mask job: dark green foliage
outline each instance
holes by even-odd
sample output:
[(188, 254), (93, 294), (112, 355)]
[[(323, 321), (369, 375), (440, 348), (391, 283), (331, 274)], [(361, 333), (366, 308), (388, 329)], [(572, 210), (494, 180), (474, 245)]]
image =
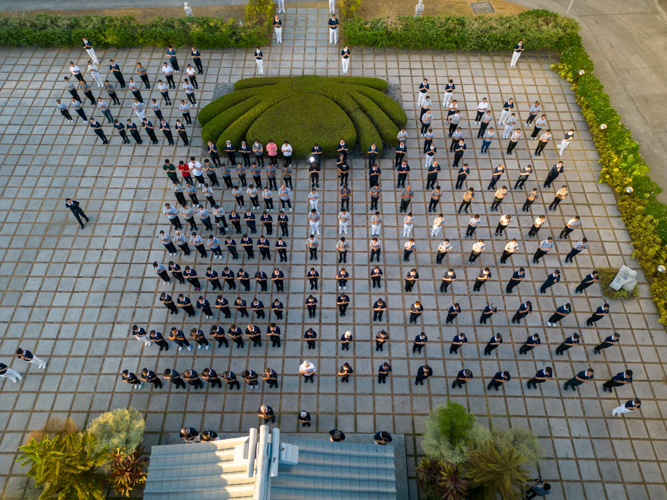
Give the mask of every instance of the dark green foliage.
[(452, 446), (456, 446), (467, 443), (469, 435), (476, 420), (474, 415), (468, 413), (466, 409), (461, 405), (448, 400), (446, 405), (437, 407), (435, 411), (439, 430), (442, 436), (446, 438)]
[(235, 47), (251, 47), (268, 43), (266, 26), (246, 23), (241, 25), (234, 19), (223, 19), (215, 17), (155, 18), (147, 22), (140, 22), (131, 17), (98, 16), (70, 17), (41, 14), (34, 16), (0, 16), (0, 45), (9, 46), (72, 47), (80, 47), (84, 36), (88, 38), (94, 46), (107, 47), (162, 46), (172, 45), (178, 47), (193, 45), (201, 49)]
[(257, 139), (263, 144), (273, 139), (280, 148), (283, 140), (288, 140), (293, 147), (293, 155), (297, 158), (309, 156), (314, 143), (318, 143), (322, 148), (324, 157), (335, 157), (338, 142), (342, 137), (349, 143), (356, 143), (356, 132), (353, 124), (348, 116), (335, 102), (320, 94), (309, 93), (288, 97), (272, 107), (255, 121), (247, 133), (248, 143)]
[(243, 115), (251, 110), (261, 102), (260, 98), (256, 96), (252, 96), (226, 109), (207, 123), (202, 130), (202, 138), (205, 143), (209, 141), (216, 142), (222, 134), (238, 117)]
[(574, 44), (578, 38), (578, 24), (573, 20), (545, 10), (535, 10), (522, 13), (516, 16), (473, 16), (427, 17), (415, 18), (407, 16), (367, 20), (357, 17), (347, 20), (342, 26), (345, 39), (348, 44), (352, 45), (417, 49), (421, 48), (455, 50), (508, 50), (515, 45), (517, 40), (523, 39), (525, 49), (555, 49), (562, 50)]
[(387, 89), (387, 82), (376, 78), (344, 77), (329, 78), (312, 75), (298, 77), (277, 77), (244, 79), (236, 82), (234, 93), (220, 97), (202, 109), (199, 115), (199, 121), (204, 127), (202, 134), (203, 140), (210, 140), (217, 135), (218, 148), (223, 148), (226, 140), (230, 140), (237, 149), (242, 140), (252, 143), (258, 138), (264, 145), (269, 138), (280, 144), (285, 140), (290, 140), (296, 158), (308, 155), (315, 141), (321, 146), (325, 157), (334, 157), (339, 140), (343, 137), (351, 148), (358, 141), (364, 152), (375, 142), (381, 151), (383, 143), (395, 145), (398, 129), (407, 123), (407, 116), (398, 104), (381, 91)]
[(654, 200), (648, 203), (645, 208), (645, 213), (655, 218), (658, 222), (656, 230), (656, 234), (661, 238), (663, 242), (667, 242), (667, 205), (661, 202)]

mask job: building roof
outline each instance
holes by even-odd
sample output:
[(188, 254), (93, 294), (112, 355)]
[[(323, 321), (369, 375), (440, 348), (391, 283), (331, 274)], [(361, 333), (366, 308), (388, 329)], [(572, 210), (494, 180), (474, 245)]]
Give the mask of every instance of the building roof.
[[(396, 500), (396, 484), (393, 446), (377, 446), (369, 444), (339, 443), (276, 434), (274, 429), (273, 440), (279, 435), (280, 457), (276, 475), (267, 468), (260, 468), (261, 446), (259, 442), (252, 477), (248, 477), (248, 444), (252, 438), (247, 436), (211, 442), (153, 446), (144, 495), (146, 500), (207, 500), (220, 499), (251, 500), (255, 499), (288, 500)], [(298, 459), (289, 462), (284, 452), (285, 445), (296, 447)], [(267, 441), (264, 456), (271, 457), (271, 443)], [(263, 488), (257, 487), (256, 482), (262, 484)]]

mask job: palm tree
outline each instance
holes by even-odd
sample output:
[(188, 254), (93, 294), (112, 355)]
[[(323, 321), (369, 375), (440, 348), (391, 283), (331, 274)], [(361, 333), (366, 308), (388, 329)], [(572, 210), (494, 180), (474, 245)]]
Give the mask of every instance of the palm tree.
[(480, 487), (483, 491), (483, 499), (488, 500), (494, 500), (499, 492), (503, 500), (522, 500), (525, 496), (526, 484), (528, 480), (528, 471), (521, 466), (526, 460), (513, 448), (504, 446), (496, 447), (490, 440), (474, 448), (470, 448), (467, 453), (469, 462), (466, 468), (468, 476), (475, 487)]
[(28, 444), (19, 448), (23, 453), (16, 461), (24, 461), (20, 466), (30, 465), (28, 476), (34, 478), (36, 487), (45, 488), (38, 499), (47, 500), (57, 494), (58, 500), (64, 500), (72, 497), (99, 500), (104, 500), (104, 485), (102, 480), (103, 476), (95, 470), (109, 460), (106, 447), (99, 451), (95, 451), (95, 438), (88, 432), (74, 432), (63, 438), (57, 435), (52, 440), (48, 436), (37, 443), (33, 437)]

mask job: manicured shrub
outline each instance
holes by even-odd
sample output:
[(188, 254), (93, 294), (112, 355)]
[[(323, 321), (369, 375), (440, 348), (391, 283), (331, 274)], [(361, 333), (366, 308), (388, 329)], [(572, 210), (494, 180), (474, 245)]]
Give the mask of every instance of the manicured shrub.
[(269, 43), (267, 24), (248, 23), (240, 24), (235, 20), (201, 16), (181, 18), (166, 18), (158, 17), (144, 23), (131, 17), (99, 16), (55, 16), (40, 14), (35, 16), (0, 16), (0, 45), (9, 46), (72, 47), (80, 47), (82, 38), (87, 37), (95, 46), (104, 47), (159, 46), (173, 45), (178, 47), (194, 45), (201, 49), (236, 47), (246, 48)]
[(480, 490), (481, 495), (473, 498), (483, 498), (487, 500), (493, 500), (499, 496), (504, 500), (523, 500), (525, 496), (525, 486), (528, 481), (528, 471), (522, 466), (526, 461), (515, 448), (502, 446), (497, 448), (492, 441), (488, 441), (478, 446), (470, 449), (467, 458), (466, 470), (467, 476), (470, 480), (473, 488)]
[(278, 77), (245, 79), (236, 82), (234, 93), (220, 97), (202, 109), (199, 115), (200, 123), (204, 125), (203, 138), (208, 141), (217, 134), (217, 146), (222, 149), (227, 139), (237, 148), (242, 140), (252, 143), (257, 138), (264, 144), (269, 138), (279, 143), (288, 139), (294, 148), (294, 157), (298, 158), (309, 154), (314, 143), (319, 142), (325, 157), (335, 157), (337, 144), (342, 136), (352, 148), (357, 141), (364, 152), (375, 142), (381, 152), (383, 143), (395, 145), (398, 128), (407, 124), (407, 116), (398, 104), (381, 91), (387, 88), (387, 81), (373, 78), (330, 78), (312, 75), (297, 77)]
[(515, 45), (518, 39), (523, 39), (525, 49), (557, 49), (562, 50), (574, 44), (578, 37), (578, 25), (574, 20), (543, 10), (526, 11), (516, 16), (474, 16), (426, 17), (416, 18), (405, 16), (367, 20), (357, 17), (348, 20), (341, 26), (346, 43), (352, 45), (417, 49), (421, 48), (455, 50), (508, 50)]
[(252, 141), (257, 138), (263, 145), (272, 139), (280, 146), (284, 140), (288, 140), (293, 148), (293, 155), (297, 158), (308, 156), (311, 152), (314, 143), (318, 143), (326, 157), (335, 157), (338, 143), (341, 138), (345, 138), (347, 143), (356, 143), (356, 133), (353, 123), (343, 109), (330, 99), (320, 94), (310, 93), (301, 95), (294, 95), (273, 106), (256, 120), (249, 129), (246, 137)]
[(86, 430), (89, 433), (95, 438), (97, 451), (105, 447), (111, 450), (122, 448), (128, 453), (133, 452), (142, 442), (145, 425), (145, 421), (138, 411), (131, 407), (128, 409), (121, 408), (108, 412), (104, 413), (90, 423)]

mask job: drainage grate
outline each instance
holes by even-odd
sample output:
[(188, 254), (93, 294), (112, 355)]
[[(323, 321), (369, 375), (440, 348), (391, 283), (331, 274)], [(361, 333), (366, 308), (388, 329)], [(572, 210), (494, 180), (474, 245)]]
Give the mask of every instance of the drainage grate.
[(495, 13), (495, 10), (490, 2), (478, 2), (470, 4), (475, 14), (488, 14)]

